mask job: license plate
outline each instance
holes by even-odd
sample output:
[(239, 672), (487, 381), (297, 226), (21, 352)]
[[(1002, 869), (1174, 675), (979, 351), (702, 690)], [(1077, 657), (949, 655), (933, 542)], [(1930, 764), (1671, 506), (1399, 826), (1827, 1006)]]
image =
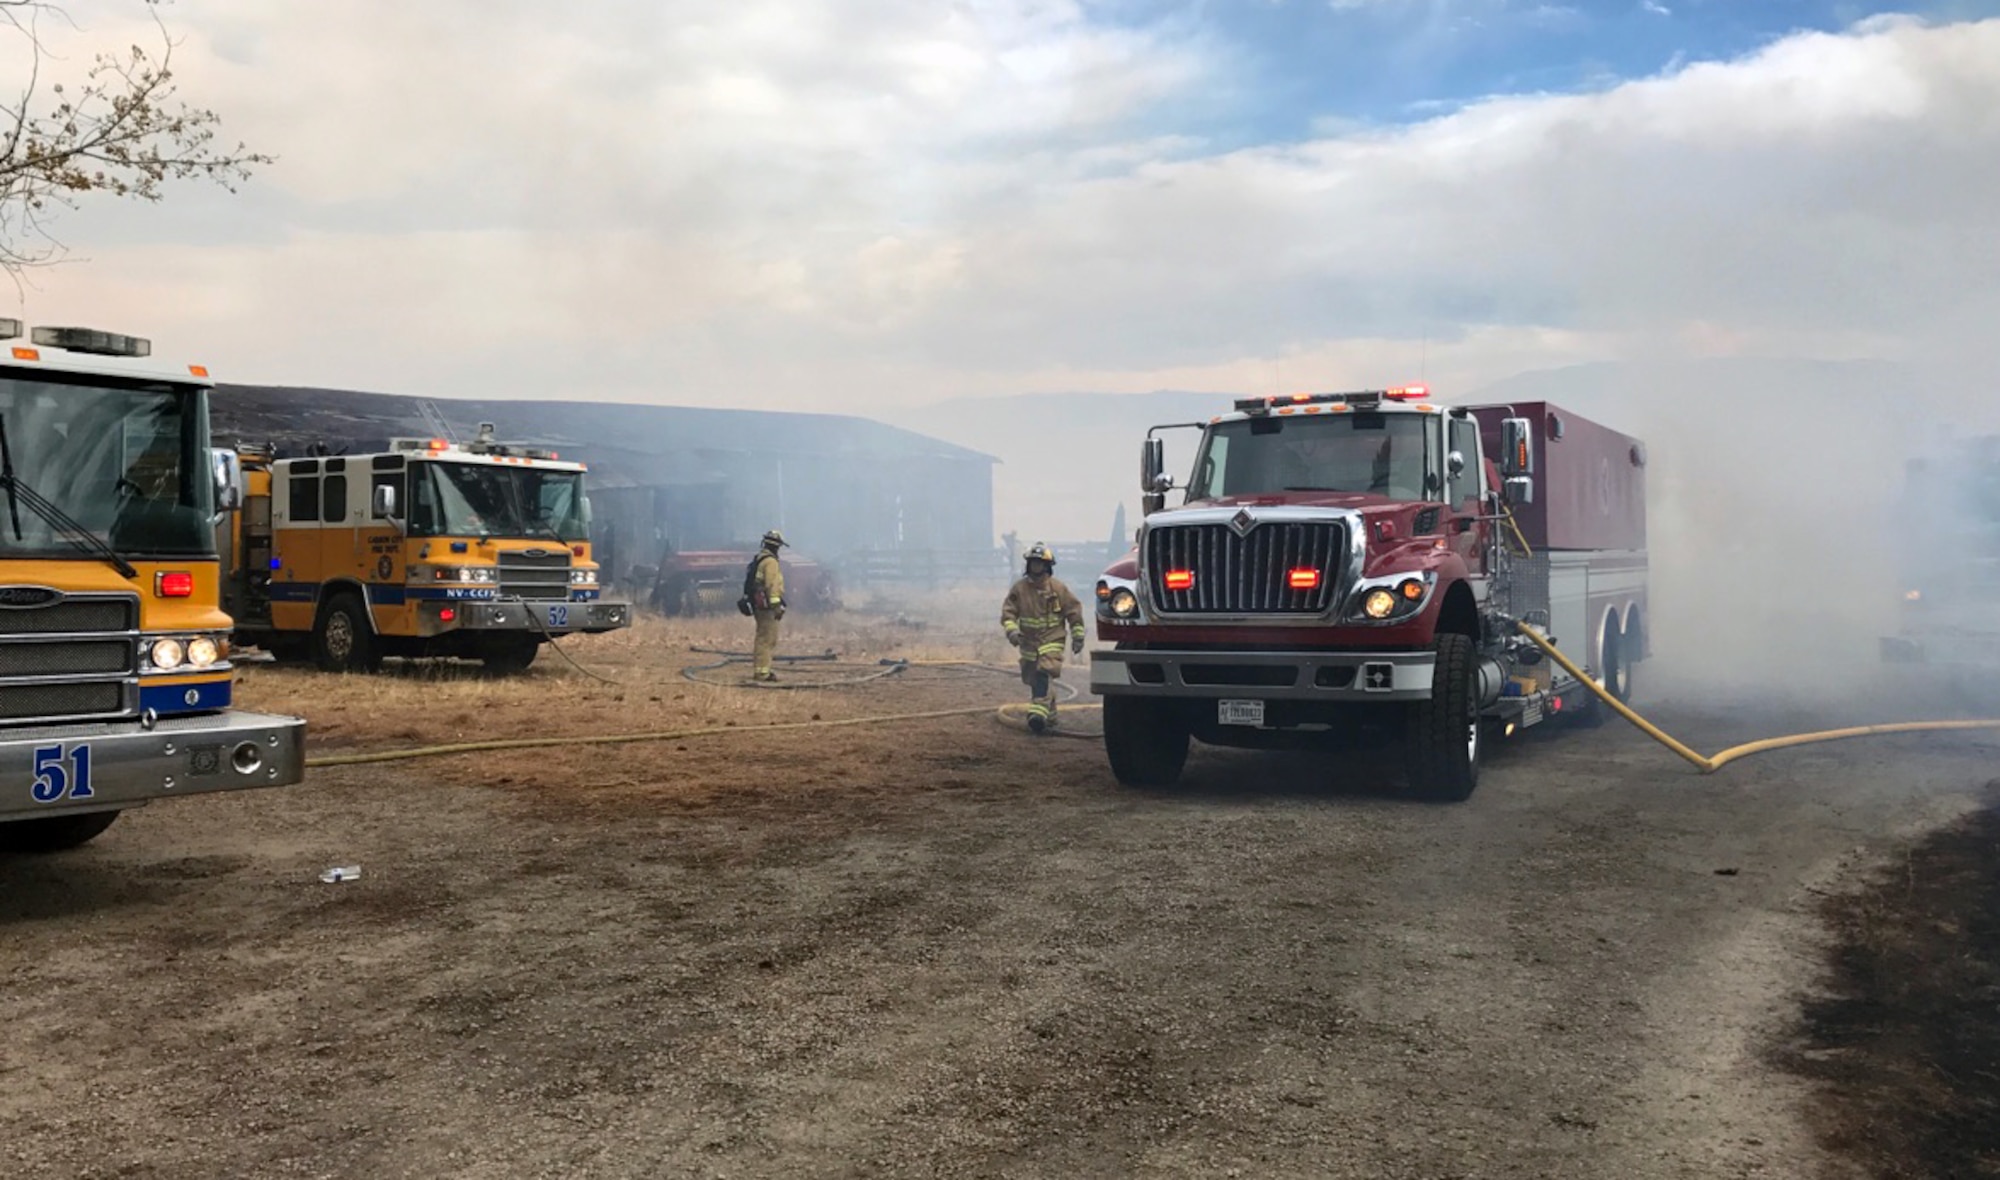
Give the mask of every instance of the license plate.
[(1265, 718), (1265, 702), (1261, 700), (1242, 700), (1224, 699), (1219, 702), (1219, 723), (1226, 725), (1253, 726), (1263, 726)]
[(546, 606), (547, 626), (552, 629), (570, 627), (570, 606), (566, 604), (558, 604)]

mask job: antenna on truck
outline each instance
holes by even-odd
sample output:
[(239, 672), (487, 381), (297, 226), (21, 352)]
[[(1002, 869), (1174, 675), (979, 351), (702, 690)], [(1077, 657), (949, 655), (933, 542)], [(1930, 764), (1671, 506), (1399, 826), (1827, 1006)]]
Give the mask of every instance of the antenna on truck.
[(418, 408), (426, 424), (434, 437), (442, 437), (456, 446), (459, 441), (453, 429), (432, 400), (426, 398), (418, 400)]

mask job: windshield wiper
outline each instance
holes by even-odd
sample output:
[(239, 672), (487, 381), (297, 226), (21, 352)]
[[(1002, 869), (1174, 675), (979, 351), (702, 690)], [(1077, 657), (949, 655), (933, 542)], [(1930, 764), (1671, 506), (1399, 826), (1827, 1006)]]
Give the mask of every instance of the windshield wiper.
[(67, 515), (56, 505), (20, 479), (15, 472), (7, 439), (4, 416), (0, 416), (0, 484), (7, 492), (11, 523), (16, 541), (23, 539), (18, 509), (22, 502), (53, 528), (62, 533), (69, 544), (102, 558), (128, 580), (137, 578), (137, 571), (110, 545), (93, 531)]

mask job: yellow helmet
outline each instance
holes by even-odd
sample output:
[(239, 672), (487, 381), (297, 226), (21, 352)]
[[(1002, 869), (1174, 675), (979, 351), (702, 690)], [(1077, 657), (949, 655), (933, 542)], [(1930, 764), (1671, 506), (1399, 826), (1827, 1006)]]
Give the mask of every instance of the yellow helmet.
[(1038, 542), (1025, 551), (1024, 562), (1042, 561), (1053, 570), (1056, 560), (1054, 553), (1046, 543)]

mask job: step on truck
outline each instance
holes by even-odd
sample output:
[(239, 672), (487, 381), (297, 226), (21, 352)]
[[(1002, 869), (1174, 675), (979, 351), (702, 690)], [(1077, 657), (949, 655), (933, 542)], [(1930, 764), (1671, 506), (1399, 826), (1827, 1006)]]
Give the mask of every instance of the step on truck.
[(492, 424), (482, 424), (477, 438), (462, 446), (441, 438), (392, 440), (388, 450), (374, 453), (278, 457), (271, 448), (243, 444), (217, 452), (217, 462), (243, 489), (239, 508), (226, 516), (219, 538), (230, 573), (224, 588), (238, 639), (283, 660), (310, 658), (327, 671), (375, 671), (385, 657), (464, 657), (508, 673), (529, 668), (542, 645), (568, 635), (605, 633), (630, 626), (630, 604), (604, 598), (589, 539), (591, 516), (583, 463), (563, 461), (553, 449), (494, 440)]
[[(1132, 550), (1095, 584), (1096, 634), (1110, 647), (1092, 654), (1091, 689), (1103, 698), (1105, 747), (1114, 775), (1126, 786), (1164, 786), (1180, 778), (1192, 741), (1246, 748), (1346, 747), (1364, 731), (1400, 734), (1410, 789), (1427, 797), (1461, 801), (1476, 788), (1486, 742), (1567, 714), (1592, 722), (1603, 717), (1602, 700), (1544, 656), (1516, 624), (1531, 626), (1619, 699), (1630, 698), (1635, 666), (1648, 657), (1643, 445), (1549, 402), (1443, 408), (1419, 387), (1244, 399), (1208, 422), (1153, 427), (1142, 446), (1144, 517)], [(1178, 507), (1165, 506), (1176, 481), (1164, 471), (1164, 430), (1198, 430), (1195, 463)]]
[(231, 621), (221, 608), (216, 523), (235, 493), (210, 459), (209, 377), (204, 367), (157, 364), (145, 339), (82, 328), (37, 327), (25, 337), (16, 320), (0, 320), (0, 849), (46, 852), (81, 844), (107, 829), (121, 812), (160, 799), (215, 791), (292, 785), (303, 780), (303, 720), (232, 709)]

